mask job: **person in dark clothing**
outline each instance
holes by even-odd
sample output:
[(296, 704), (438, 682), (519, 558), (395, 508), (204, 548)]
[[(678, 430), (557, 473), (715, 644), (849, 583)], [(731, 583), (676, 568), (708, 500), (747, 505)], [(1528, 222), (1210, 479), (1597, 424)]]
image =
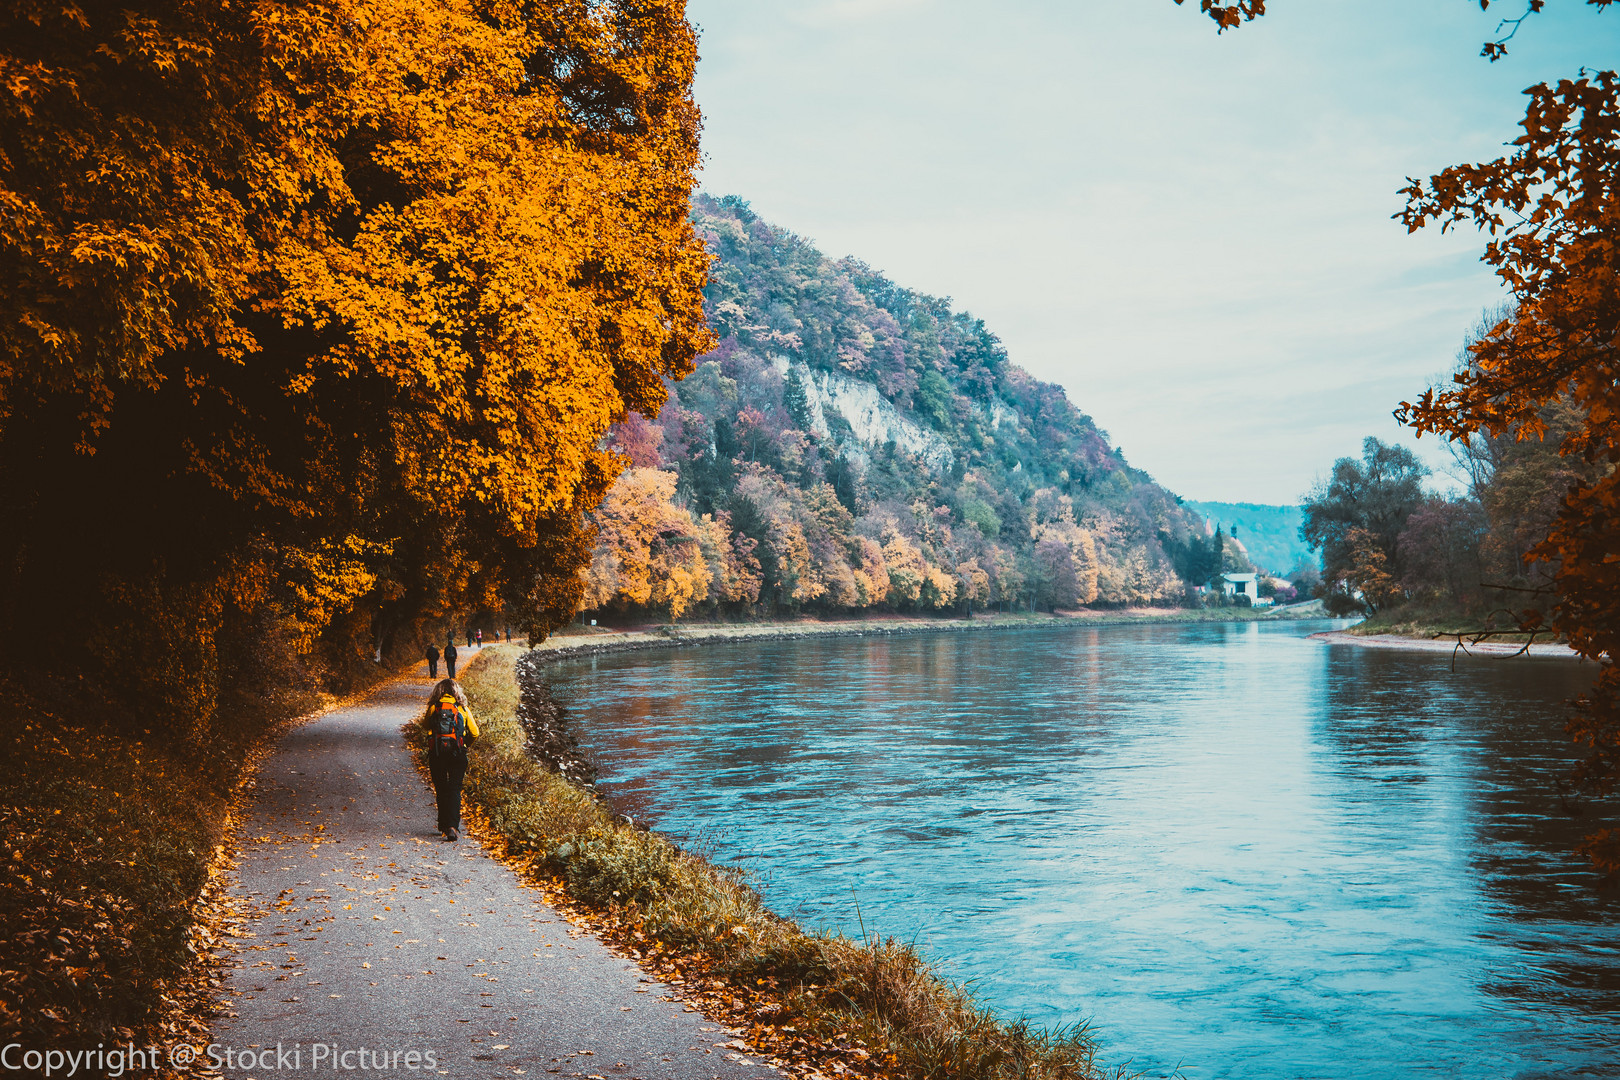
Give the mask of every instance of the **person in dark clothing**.
[(468, 648), (472, 648), (474, 643), (473, 632), (470, 628), (466, 635), (466, 645)]
[(447, 669), (446, 674), (449, 679), (454, 679), (455, 677), (458, 652), (452, 641), (447, 643), (443, 653)]
[(483, 639), (482, 629), (479, 628), (476, 632), (477, 647), (481, 650)]
[(438, 683), (430, 694), (423, 722), (429, 737), (428, 763), (436, 797), (438, 831), (449, 841), (457, 840), (461, 822), (461, 786), (467, 770), (467, 749), (480, 734), (463, 690), (454, 679), (446, 678)]
[(426, 653), (426, 659), (428, 663), (430, 678), (438, 679), (438, 665), (440, 657), (440, 653), (437, 647), (431, 643), (427, 646)]

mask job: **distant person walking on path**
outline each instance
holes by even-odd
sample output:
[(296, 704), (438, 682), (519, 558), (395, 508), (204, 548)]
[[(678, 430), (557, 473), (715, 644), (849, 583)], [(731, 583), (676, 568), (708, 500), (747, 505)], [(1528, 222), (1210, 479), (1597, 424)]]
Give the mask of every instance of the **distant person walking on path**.
[(473, 631), (469, 629), (466, 634), (466, 644), (468, 648), (472, 648), (474, 643)]
[(436, 795), (438, 831), (449, 841), (456, 841), (461, 823), (461, 787), (467, 768), (467, 747), (480, 735), (464, 692), (454, 679), (446, 678), (438, 683), (430, 695), (423, 721), (429, 737), (428, 764)]
[(443, 653), (447, 670), (446, 674), (449, 679), (454, 679), (456, 674), (456, 665), (458, 652), (452, 641), (448, 641)]
[(440, 657), (440, 652), (436, 646), (431, 643), (427, 647), (425, 655), (428, 663), (430, 678), (438, 679), (438, 665)]
[(483, 640), (483, 636), (481, 628), (476, 631), (477, 648), (481, 649)]

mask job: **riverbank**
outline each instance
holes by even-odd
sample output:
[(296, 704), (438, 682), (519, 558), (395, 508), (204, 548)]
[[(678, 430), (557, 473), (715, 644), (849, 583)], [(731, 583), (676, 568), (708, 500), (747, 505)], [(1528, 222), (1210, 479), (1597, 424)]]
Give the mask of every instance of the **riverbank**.
[(544, 655), (503, 646), (484, 648), (469, 666), (462, 681), (486, 735), (479, 740), (464, 790), (473, 832), (546, 894), (548, 901), (673, 988), (680, 998), (737, 1034), (729, 1045), (786, 1073), (816, 1080), (848, 1076), (911, 1078), (953, 1076), (1087, 1080), (1109, 1074), (1097, 1063), (1095, 1045), (1084, 1028), (1046, 1030), (1000, 1019), (925, 963), (913, 945), (873, 933), (856, 942), (835, 934), (811, 933), (769, 911), (741, 872), (720, 867), (617, 815), (589, 788), (551, 770), (532, 757), (523, 716), (550, 708), (533, 662)]
[(1322, 632), (1310, 635), (1312, 639), (1331, 644), (1351, 645), (1369, 648), (1448, 654), (1459, 654), (1496, 659), (1525, 658), (1581, 661), (1586, 659), (1569, 646), (1559, 643), (1531, 643), (1488, 640), (1476, 643), (1465, 641), (1461, 646), (1455, 638), (1446, 639), (1378, 633), (1357, 633), (1345, 630)]
[[(261, 1077), (309, 1062), (341, 1073), (370, 1068), (392, 1077), (434, 1071), (458, 1078), (555, 1073), (669, 1080), (766, 1080), (769, 1074), (746, 1056), (714, 1049), (715, 1030), (656, 981), (549, 908), (523, 880), (476, 842), (447, 843), (435, 829), (435, 795), (401, 731), (420, 732), (423, 703), (434, 684), (422, 663), (365, 699), (297, 728), (278, 741), (258, 772), (255, 797), (237, 835), (240, 855), (229, 893), (243, 919), (223, 945), (235, 955), (220, 989), (222, 1011), (207, 1038), (228, 1077)], [(474, 772), (484, 773), (492, 758), (475, 748)]]
[(569, 626), (531, 648), (540, 659), (551, 660), (619, 652), (725, 642), (790, 640), (826, 636), (883, 636), (1085, 626), (1105, 626), (1172, 623), (1255, 622), (1322, 618), (1320, 604), (1304, 604), (1278, 610), (1233, 608), (1190, 609), (1182, 608), (1130, 608), (1118, 610), (1081, 609), (1050, 614), (986, 614), (964, 619), (924, 618), (905, 616), (840, 620), (803, 619), (750, 623), (681, 623), (648, 627), (608, 628)]
[[(860, 939), (862, 924), (918, 941), (947, 975), (970, 984), (1001, 1012), (1047, 1025), (1094, 1017), (1101, 1058), (1160, 1076), (1243, 1076), (1252, 1080), (1477, 1075), (1482, 1060), (1509, 1074), (1577, 1075), (1611, 1063), (1620, 959), (1611, 951), (1620, 911), (1575, 848), (1592, 821), (1569, 816), (1555, 795), (1574, 755), (1563, 732), (1568, 700), (1588, 687), (1593, 669), (1566, 663), (1472, 660), (1324, 647), (1307, 636), (1344, 622), (1256, 626), (1164, 626), (953, 637), (819, 640), (613, 656), (540, 666), (574, 733), (602, 765), (602, 788), (619, 808), (674, 838), (693, 838), (715, 863), (757, 869), (771, 910)], [(1529, 953), (1543, 961), (1511, 995), (1481, 997), (1455, 978), (1461, 942), (1475, 967), (1509, 971)], [(1502, 904), (1474, 904), (1482, 889)]]

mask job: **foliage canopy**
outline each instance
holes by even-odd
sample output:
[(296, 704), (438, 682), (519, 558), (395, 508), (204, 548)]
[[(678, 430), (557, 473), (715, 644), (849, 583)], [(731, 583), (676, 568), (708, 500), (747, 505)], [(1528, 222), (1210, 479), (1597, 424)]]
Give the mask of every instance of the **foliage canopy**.
[[(185, 713), (208, 715), (219, 680), (232, 680), (223, 646), (296, 648), (335, 673), (358, 657), (414, 645), (420, 623), (499, 604), (542, 630), (573, 612), (589, 547), (579, 516), (603, 497), (619, 466), (600, 438), (630, 408), (652, 413), (707, 341), (700, 307), (707, 260), (686, 219), (700, 123), (690, 93), (696, 41), (678, 0), (529, 4), (508, 0), (325, 0), (313, 4), (164, 0), (132, 9), (99, 0), (55, 5), (24, 0), (0, 13), (0, 276), (0, 489), (12, 514), (5, 540), (4, 624), (17, 629), (62, 621), (91, 636), (99, 680), (115, 698), (171, 700), (189, 685)], [(177, 656), (153, 668), (134, 654), (161, 645)]]

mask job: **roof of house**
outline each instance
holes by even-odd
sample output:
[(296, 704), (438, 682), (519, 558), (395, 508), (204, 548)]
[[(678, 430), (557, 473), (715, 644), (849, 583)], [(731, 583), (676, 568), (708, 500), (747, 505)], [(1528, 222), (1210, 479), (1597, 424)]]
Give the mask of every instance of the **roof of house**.
[(1223, 573), (1222, 578), (1226, 581), (1234, 583), (1252, 582), (1257, 579), (1257, 573)]

